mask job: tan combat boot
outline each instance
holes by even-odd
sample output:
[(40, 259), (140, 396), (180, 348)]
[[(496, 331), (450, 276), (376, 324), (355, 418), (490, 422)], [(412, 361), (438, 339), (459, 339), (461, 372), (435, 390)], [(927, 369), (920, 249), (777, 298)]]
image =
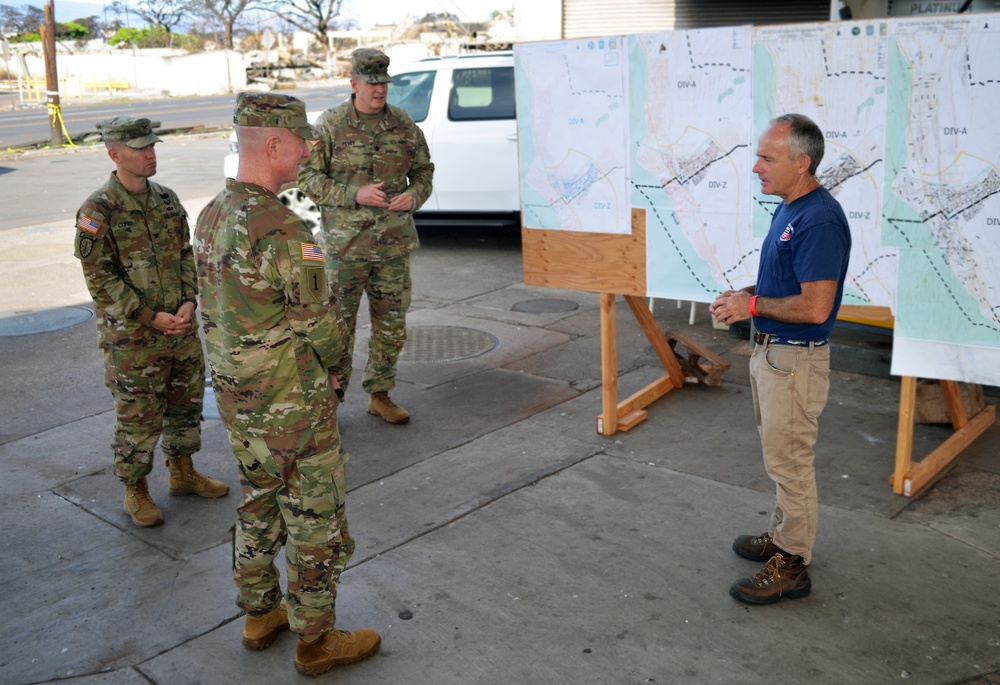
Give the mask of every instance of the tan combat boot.
[(283, 602), (265, 614), (258, 616), (246, 615), (242, 641), (246, 648), (254, 650), (263, 650), (274, 642), (278, 633), (289, 629), (289, 623), (285, 604)]
[(167, 460), (167, 464), (169, 472), (169, 495), (178, 496), (190, 494), (195, 494), (205, 498), (217, 498), (226, 495), (229, 491), (229, 486), (222, 482), (204, 475), (195, 469), (190, 454)]
[[(300, 637), (296, 648), (295, 667), (297, 671), (309, 676), (316, 676), (326, 672), (335, 665), (351, 664), (368, 658), (378, 650), (381, 639), (376, 631), (369, 629), (361, 629), (353, 631), (341, 631), (335, 629), (317, 636)], [(314, 638), (311, 642), (306, 640)]]
[(367, 412), (370, 414), (382, 417), (385, 421), (394, 424), (402, 424), (408, 422), (410, 418), (409, 413), (404, 409), (393, 402), (389, 397), (388, 392), (377, 392), (371, 394), (368, 401)]
[(126, 485), (126, 490), (123, 507), (126, 513), (130, 515), (134, 524), (141, 527), (149, 527), (161, 525), (164, 521), (162, 513), (152, 500), (148, 492), (147, 482), (144, 477), (132, 485)]

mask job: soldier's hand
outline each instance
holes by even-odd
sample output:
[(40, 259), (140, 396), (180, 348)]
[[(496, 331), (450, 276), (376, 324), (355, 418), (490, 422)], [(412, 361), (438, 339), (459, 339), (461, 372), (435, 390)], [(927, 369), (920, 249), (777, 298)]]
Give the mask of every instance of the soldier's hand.
[(363, 186), (357, 191), (356, 200), (357, 204), (367, 206), (385, 208), (389, 207), (388, 198), (383, 190), (384, 182)]
[(180, 306), (175, 315), (175, 320), (179, 322), (188, 323), (192, 323), (195, 309), (195, 304), (191, 302), (186, 302)]
[(392, 198), (387, 207), (389, 211), (408, 212), (413, 209), (414, 203), (413, 197), (407, 193), (403, 193)]
[(167, 335), (182, 335), (190, 331), (191, 325), (189, 321), (185, 322), (177, 319), (177, 317), (166, 312), (157, 312), (152, 323), (153, 328)]
[(338, 401), (343, 402), (345, 395), (340, 383), (340, 378), (336, 375), (330, 373), (330, 379), (332, 387), (338, 399)]

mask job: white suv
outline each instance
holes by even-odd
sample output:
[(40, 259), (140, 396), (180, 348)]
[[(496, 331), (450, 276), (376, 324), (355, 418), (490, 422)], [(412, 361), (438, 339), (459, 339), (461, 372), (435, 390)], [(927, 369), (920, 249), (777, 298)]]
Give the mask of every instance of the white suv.
[[(389, 67), (394, 76), (388, 91), (388, 102), (407, 111), (424, 132), (435, 168), (432, 194), (414, 217), (418, 224), (445, 226), (479, 225), (520, 226), (519, 185), (514, 89), (514, 61), (511, 52), (496, 52), (426, 59), (403, 66), (397, 71)], [(300, 190), (293, 188), (282, 192), (283, 201), (318, 229), (318, 209)], [(226, 176), (235, 177), (238, 156), (234, 134), (231, 138), (231, 152), (225, 163)], [(315, 121), (322, 112), (309, 112), (310, 121)]]

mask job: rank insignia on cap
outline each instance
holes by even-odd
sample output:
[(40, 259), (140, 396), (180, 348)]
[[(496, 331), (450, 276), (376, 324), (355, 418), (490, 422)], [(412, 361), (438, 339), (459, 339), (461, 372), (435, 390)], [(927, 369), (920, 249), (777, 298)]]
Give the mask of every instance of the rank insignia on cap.
[(302, 251), (302, 257), (304, 260), (325, 262), (325, 257), (321, 248), (317, 244), (302, 243), (301, 247)]
[(85, 214), (81, 216), (81, 217), (78, 223), (78, 227), (83, 230), (95, 235), (99, 232), (102, 226), (101, 222), (96, 220)]

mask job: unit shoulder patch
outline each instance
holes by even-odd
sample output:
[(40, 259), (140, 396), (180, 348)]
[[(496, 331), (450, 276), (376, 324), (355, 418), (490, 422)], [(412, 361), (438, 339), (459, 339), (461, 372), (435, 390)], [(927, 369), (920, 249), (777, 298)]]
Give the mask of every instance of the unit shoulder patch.
[(93, 258), (100, 252), (97, 248), (110, 227), (105, 217), (93, 207), (88, 207), (79, 213), (76, 224), (75, 251), (75, 256), (82, 260)]

